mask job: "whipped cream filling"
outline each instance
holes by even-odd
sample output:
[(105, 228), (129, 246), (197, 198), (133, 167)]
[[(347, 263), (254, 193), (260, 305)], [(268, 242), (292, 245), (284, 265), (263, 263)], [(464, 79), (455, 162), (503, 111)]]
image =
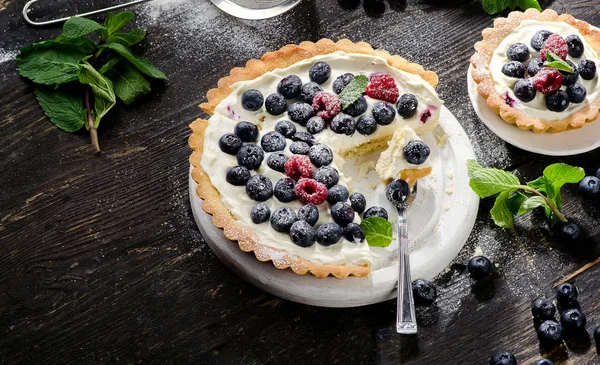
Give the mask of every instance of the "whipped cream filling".
[[(277, 116), (270, 115), (263, 106), (260, 110), (254, 112), (246, 110), (241, 106), (241, 96), (246, 89), (259, 89), (265, 98), (270, 94), (276, 92), (277, 85), (282, 78), (293, 74), (299, 76), (304, 83), (309, 82), (308, 70), (315, 62), (322, 61), (329, 63), (332, 69), (331, 77), (320, 86), (326, 91), (333, 93), (332, 86), (335, 79), (346, 72), (369, 75), (378, 71), (393, 75), (401, 95), (409, 91), (417, 97), (419, 104), (416, 115), (409, 119), (403, 119), (397, 115), (395, 119), (390, 125), (384, 126), (379, 125), (375, 133), (369, 136), (364, 136), (357, 132), (350, 136), (336, 134), (328, 128), (314, 136), (316, 141), (327, 145), (334, 151), (334, 158), (330, 166), (339, 171), (340, 177), (339, 184), (349, 187), (350, 179), (344, 176), (341, 169), (345, 161), (341, 154), (346, 151), (369, 141), (390, 136), (397, 129), (404, 126), (409, 126), (422, 134), (435, 128), (442, 103), (433, 88), (419, 76), (398, 70), (388, 65), (386, 60), (375, 56), (337, 52), (301, 61), (284, 69), (275, 69), (253, 80), (236, 83), (229, 96), (216, 106), (214, 115), (209, 119), (209, 125), (205, 132), (205, 141), (201, 164), (203, 170), (210, 178), (212, 185), (219, 191), (221, 200), (237, 220), (252, 229), (260, 243), (318, 263), (329, 264), (370, 264), (371, 254), (366, 240), (361, 243), (351, 242), (343, 238), (336, 244), (329, 246), (324, 246), (316, 242), (309, 248), (297, 246), (291, 241), (288, 234), (275, 231), (268, 221), (257, 225), (251, 221), (250, 214), (252, 207), (259, 203), (247, 197), (244, 186), (234, 186), (226, 182), (226, 171), (237, 164), (236, 156), (223, 153), (218, 146), (218, 140), (224, 133), (232, 133), (237, 122), (244, 120), (257, 124), (260, 132), (257, 144), (264, 134), (273, 130), (279, 120), (289, 120), (286, 112)], [(253, 173), (264, 174), (274, 184), (285, 175), (270, 168), (265, 164), (270, 153), (266, 153), (262, 165)], [(298, 200), (287, 203), (282, 203), (274, 197), (264, 202), (272, 211), (280, 207), (289, 207), (297, 211), (303, 204)], [(333, 220), (329, 211), (329, 204), (324, 203), (319, 206), (319, 220), (315, 227)], [(366, 96), (368, 107), (366, 114), (371, 115), (371, 110), (377, 101)], [(283, 153), (288, 157), (293, 155), (289, 150), (289, 139)], [(294, 123), (298, 131), (306, 131), (305, 127)], [(355, 222), (360, 224), (360, 217), (356, 213)], [(298, 100), (288, 100), (288, 105)], [(367, 207), (371, 206), (367, 201)]]
[(424, 169), (432, 166), (429, 157), (421, 164), (413, 164), (408, 162), (404, 155), (404, 147), (410, 142), (414, 140), (423, 140), (409, 127), (404, 127), (395, 131), (392, 138), (388, 143), (388, 149), (382, 152), (380, 157), (375, 167), (376, 170), (381, 179), (385, 181), (399, 178), (402, 172), (409, 169)]
[[(529, 47), (531, 59), (540, 58), (540, 53), (530, 46), (532, 36), (539, 30), (547, 30), (558, 34), (564, 38), (573, 34), (578, 35), (584, 46), (584, 53), (581, 58), (566, 57), (577, 66), (582, 59), (587, 59), (595, 62), (598, 67), (600, 63), (597, 53), (588, 43), (583, 35), (575, 28), (565, 22), (547, 22), (532, 20), (525, 20), (503, 40), (494, 52), (489, 67), (493, 77), (497, 94), (504, 98), (508, 96), (515, 101), (511, 105), (521, 112), (530, 116), (548, 121), (560, 120), (580, 110), (600, 96), (598, 74), (591, 80), (584, 80), (580, 75), (577, 82), (586, 88), (587, 94), (586, 99), (581, 103), (570, 103), (566, 110), (559, 112), (550, 111), (546, 106), (546, 96), (537, 90), (534, 100), (527, 103), (520, 101), (513, 92), (513, 87), (519, 79), (506, 76), (501, 71), (504, 64), (510, 61), (506, 55), (506, 51), (511, 44), (518, 43), (524, 43)], [(566, 90), (567, 86), (562, 86), (561, 90)], [(529, 62), (524, 63), (526, 69)]]

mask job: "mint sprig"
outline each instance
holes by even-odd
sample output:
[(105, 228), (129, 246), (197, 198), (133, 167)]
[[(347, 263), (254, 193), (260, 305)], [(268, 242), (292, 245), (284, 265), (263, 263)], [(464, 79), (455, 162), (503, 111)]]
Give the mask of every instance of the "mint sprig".
[(341, 102), (342, 110), (344, 110), (358, 100), (365, 93), (369, 80), (365, 75), (357, 75), (342, 91), (339, 96)]
[(392, 224), (388, 220), (381, 217), (370, 217), (363, 220), (360, 225), (363, 229), (365, 233), (365, 237), (369, 246), (376, 247), (385, 247), (389, 246), (393, 239)]
[(558, 70), (563, 71), (570, 73), (574, 72), (573, 71), (573, 68), (568, 63), (552, 52), (548, 50), (546, 50), (546, 60), (543, 64), (544, 66), (554, 68)]
[(559, 221), (566, 222), (566, 218), (560, 211), (562, 207), (562, 197), (559, 190), (567, 183), (578, 183), (586, 175), (582, 168), (560, 163), (550, 165), (544, 169), (543, 176), (524, 185), (520, 183), (519, 178), (510, 172), (492, 168), (484, 168), (474, 160), (468, 160), (467, 164), (470, 180), (469, 184), (473, 191), (481, 198), (496, 196), (496, 200), (490, 212), (495, 224), (503, 228), (513, 228), (515, 217), (531, 211), (539, 207), (543, 208), (549, 222), (552, 226)]
[(540, 11), (542, 10), (537, 0), (482, 0), (482, 6), (485, 12), (492, 15), (499, 13), (509, 8), (512, 10), (519, 8), (523, 10), (530, 8), (534, 8)]
[(66, 21), (61, 34), (55, 39), (36, 43), (22, 48), (17, 58), (17, 70), (23, 76), (36, 84), (36, 97), (41, 107), (51, 122), (64, 131), (75, 132), (85, 126), (89, 131), (95, 151), (100, 151), (97, 135), (97, 129), (102, 118), (109, 112), (119, 99), (126, 104), (130, 104), (140, 97), (150, 92), (151, 86), (149, 79), (162, 80), (166, 78), (165, 74), (145, 59), (135, 55), (129, 47), (140, 42), (147, 35), (144, 30), (136, 29), (126, 33), (119, 31), (135, 17), (131, 11), (108, 15), (103, 25), (87, 18), (73, 17)]

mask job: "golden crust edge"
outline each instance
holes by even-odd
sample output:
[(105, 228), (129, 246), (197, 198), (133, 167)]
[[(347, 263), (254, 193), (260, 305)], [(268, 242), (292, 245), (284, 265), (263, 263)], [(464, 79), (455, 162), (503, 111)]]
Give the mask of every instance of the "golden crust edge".
[(492, 54), (502, 40), (525, 19), (544, 21), (562, 21), (576, 28), (585, 38), (589, 45), (593, 47), (596, 52), (600, 54), (600, 32), (591, 28), (587, 22), (576, 19), (572, 16), (567, 14), (558, 15), (554, 10), (548, 9), (541, 12), (534, 9), (529, 9), (524, 12), (515, 11), (510, 13), (507, 18), (495, 18), (493, 28), (487, 28), (482, 31), (483, 40), (477, 42), (474, 47), (476, 52), (470, 60), (473, 67), (471, 75), (477, 84), (477, 92), (486, 99), (486, 104), (506, 122), (512, 124), (524, 130), (531, 130), (536, 133), (556, 133), (571, 129), (577, 129), (583, 127), (587, 122), (591, 122), (598, 118), (600, 111), (600, 97), (579, 111), (570, 115), (564, 119), (550, 122), (536, 118), (532, 118), (507, 105), (502, 97), (495, 92), (494, 83), (491, 73), (488, 67)]

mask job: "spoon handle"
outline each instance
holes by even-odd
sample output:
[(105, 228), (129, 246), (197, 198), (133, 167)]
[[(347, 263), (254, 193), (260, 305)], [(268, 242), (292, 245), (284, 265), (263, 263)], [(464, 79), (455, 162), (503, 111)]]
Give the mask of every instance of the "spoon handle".
[(396, 328), (398, 333), (405, 334), (413, 334), (417, 333), (417, 327), (414, 302), (412, 290), (412, 284), (409, 259), (408, 240), (408, 231), (407, 222), (405, 214), (405, 210), (400, 210), (398, 219), (399, 261), (398, 293), (397, 304), (397, 319)]

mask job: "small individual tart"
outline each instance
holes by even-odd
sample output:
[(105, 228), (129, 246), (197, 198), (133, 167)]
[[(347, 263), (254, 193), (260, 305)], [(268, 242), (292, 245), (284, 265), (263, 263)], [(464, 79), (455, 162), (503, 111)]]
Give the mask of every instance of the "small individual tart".
[(495, 19), (493, 28), (483, 30), (483, 40), (475, 44), (475, 53), (471, 58), (472, 70), (471, 75), (477, 84), (478, 93), (487, 100), (487, 105), (505, 121), (522, 129), (553, 133), (581, 127), (597, 118), (600, 110), (600, 86), (596, 68), (600, 63), (600, 31), (587, 23), (567, 14), (558, 15), (555, 11), (530, 9), (524, 12), (511, 12), (508, 17)]
[(192, 134), (188, 142), (194, 151), (190, 158), (193, 179), (198, 183), (196, 192), (203, 201), (203, 209), (213, 216), (212, 223), (223, 230), (226, 237), (237, 242), (243, 251), (253, 252), (260, 261), (271, 261), (278, 269), (290, 268), (297, 274), (311, 274), (317, 277), (368, 276), (373, 255), (360, 225), (362, 219), (374, 216), (389, 219), (384, 208), (370, 205), (362, 191), (353, 191), (350, 177), (346, 177), (341, 169), (347, 157), (380, 152), (390, 145), (402, 144), (414, 165), (397, 165), (405, 172), (431, 169), (424, 149), (417, 145), (411, 153), (408, 147), (411, 141), (423, 144), (419, 136), (436, 128), (442, 104), (435, 91), (437, 76), (417, 65), (366, 44), (324, 39), (315, 43), (304, 42), (299, 45), (288, 45), (275, 52), (266, 53), (260, 60), (249, 60), (245, 67), (232, 69), (230, 75), (219, 80), (218, 87), (207, 92), (207, 102), (200, 107), (211, 116), (208, 120), (198, 119), (191, 124)]

